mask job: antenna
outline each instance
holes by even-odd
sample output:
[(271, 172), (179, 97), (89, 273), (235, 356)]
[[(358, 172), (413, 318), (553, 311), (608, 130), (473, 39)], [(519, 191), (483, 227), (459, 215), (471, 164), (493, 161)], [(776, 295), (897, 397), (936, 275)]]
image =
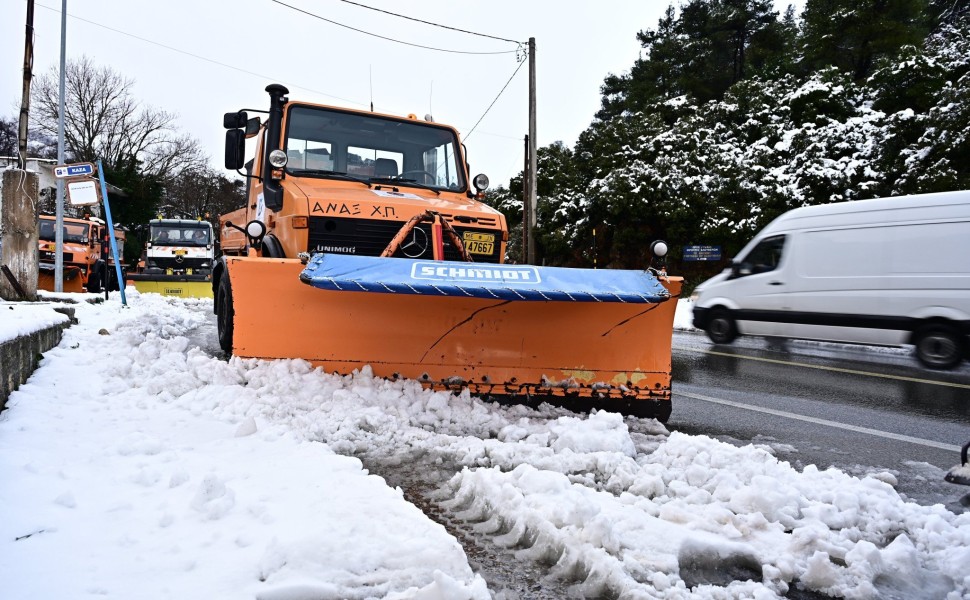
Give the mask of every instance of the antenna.
[(372, 65), (369, 65), (369, 72), (370, 94), (370, 108), (371, 112), (374, 112), (373, 97), (372, 69)]
[(432, 100), (433, 96), (433, 79), (430, 84), (429, 101), (429, 115), (433, 116)]

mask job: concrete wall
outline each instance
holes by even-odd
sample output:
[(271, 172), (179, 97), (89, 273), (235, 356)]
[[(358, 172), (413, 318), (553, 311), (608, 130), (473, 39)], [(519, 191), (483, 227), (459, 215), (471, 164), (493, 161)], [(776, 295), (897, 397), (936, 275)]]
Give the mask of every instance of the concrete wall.
[(38, 194), (38, 174), (14, 169), (3, 170), (0, 185), (0, 264), (8, 268), (26, 294), (26, 298), (21, 298), (4, 274), (0, 273), (0, 298), (7, 300), (37, 300), (38, 260), (38, 232), (37, 228)]
[[(27, 380), (36, 368), (42, 354), (57, 345), (61, 341), (63, 330), (71, 324), (52, 326), (17, 338), (0, 343), (0, 410), (5, 409), (7, 397)], [(74, 309), (67, 307), (54, 309), (69, 315), (74, 323)]]

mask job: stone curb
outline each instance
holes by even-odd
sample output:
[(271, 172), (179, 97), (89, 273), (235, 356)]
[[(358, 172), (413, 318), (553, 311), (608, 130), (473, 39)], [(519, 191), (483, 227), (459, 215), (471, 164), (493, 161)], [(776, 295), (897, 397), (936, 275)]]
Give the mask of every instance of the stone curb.
[(36, 368), (43, 354), (60, 343), (64, 329), (77, 322), (75, 318), (75, 308), (66, 307), (56, 307), (52, 310), (64, 313), (70, 317), (70, 322), (51, 326), (4, 342), (0, 342), (0, 412), (6, 408), (6, 402), (11, 393), (27, 380)]

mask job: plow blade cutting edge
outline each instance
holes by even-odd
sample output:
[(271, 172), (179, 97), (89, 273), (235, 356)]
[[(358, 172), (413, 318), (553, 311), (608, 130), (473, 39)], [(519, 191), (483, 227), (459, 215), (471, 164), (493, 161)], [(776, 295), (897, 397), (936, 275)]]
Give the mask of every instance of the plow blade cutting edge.
[(428, 261), (319, 254), (304, 267), (299, 260), (240, 257), (226, 257), (233, 308), (233, 354), (243, 357), (304, 359), (331, 372), (348, 373), (369, 364), (377, 377), (415, 379), (430, 388), (470, 391), (490, 398), (516, 397), (579, 408), (594, 407), (664, 420), (670, 415), (671, 335), (681, 277), (659, 278), (646, 271), (593, 270), (442, 261)]
[(128, 279), (139, 293), (156, 293), (162, 295), (189, 298), (213, 298), (211, 279), (207, 276), (176, 276), (154, 275), (129, 275)]
[[(79, 267), (71, 265), (64, 265), (62, 272), (62, 291), (66, 293), (79, 293), (84, 292), (84, 283), (81, 271)], [(42, 263), (39, 267), (37, 289), (48, 291), (55, 291), (56, 284), (55, 271), (55, 266)]]

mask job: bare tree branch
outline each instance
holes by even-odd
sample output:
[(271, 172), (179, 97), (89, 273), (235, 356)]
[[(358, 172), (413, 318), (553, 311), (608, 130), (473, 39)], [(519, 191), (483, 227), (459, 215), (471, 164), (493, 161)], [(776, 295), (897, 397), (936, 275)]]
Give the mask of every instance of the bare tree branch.
[[(174, 115), (163, 110), (142, 105), (132, 94), (134, 81), (115, 72), (109, 67), (98, 67), (87, 56), (68, 62), (65, 74), (65, 138), (66, 152), (75, 161), (93, 161), (99, 158), (113, 168), (136, 166), (139, 171), (163, 180), (178, 174), (182, 170), (203, 165), (206, 159), (197, 141), (177, 129)], [(59, 73), (55, 65), (34, 86), (34, 126), (43, 132), (56, 137), (58, 128)]]

